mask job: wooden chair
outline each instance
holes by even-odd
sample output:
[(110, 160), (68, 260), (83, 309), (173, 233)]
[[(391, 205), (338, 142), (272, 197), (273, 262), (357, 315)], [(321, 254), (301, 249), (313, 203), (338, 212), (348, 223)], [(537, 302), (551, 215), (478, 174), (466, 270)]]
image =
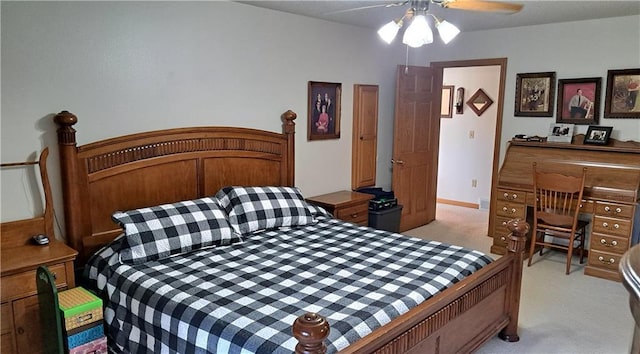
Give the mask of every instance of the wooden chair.
[[(578, 250), (580, 255), (580, 263), (583, 264), (586, 227), (590, 222), (578, 219), (587, 169), (583, 168), (582, 177), (570, 176), (557, 173), (547, 173), (539, 172), (535, 163), (533, 163), (533, 184), (536, 197), (534, 209), (534, 217), (532, 237), (530, 246), (528, 266), (531, 265), (533, 255), (537, 246), (541, 246), (540, 251), (541, 256), (545, 247), (567, 250), (566, 269), (566, 274), (569, 274), (574, 250)], [(554, 242), (556, 237), (567, 240), (568, 244)], [(553, 237), (554, 241), (547, 241), (547, 237)]]
[(43, 337), (42, 337), (44, 353), (49, 354), (64, 354), (63, 336), (62, 323), (59, 310), (58, 293), (53, 274), (49, 270), (46, 266), (38, 266), (36, 273), (36, 286), (37, 286)]

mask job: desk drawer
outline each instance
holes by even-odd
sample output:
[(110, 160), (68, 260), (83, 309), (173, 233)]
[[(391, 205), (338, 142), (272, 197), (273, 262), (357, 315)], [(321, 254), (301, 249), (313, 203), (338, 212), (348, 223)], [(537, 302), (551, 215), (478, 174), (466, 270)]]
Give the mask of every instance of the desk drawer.
[(602, 269), (606, 269), (612, 271), (618, 272), (618, 268), (621, 256), (622, 255), (604, 252), (596, 250), (590, 250), (588, 264), (590, 266)]
[(634, 207), (630, 205), (619, 204), (606, 202), (596, 202), (595, 211), (596, 215), (618, 217), (623, 218), (627, 218), (631, 219), (634, 211)]
[(366, 226), (368, 223), (368, 204), (358, 204), (350, 207), (340, 208), (336, 210), (336, 218), (346, 221)]
[[(36, 281), (35, 279), (36, 271), (34, 270), (24, 272), (4, 277), (2, 277), (2, 285), (0, 290), (1, 296), (1, 301), (7, 301), (16, 298), (22, 298), (28, 296), (37, 294)], [(50, 272), (54, 274), (56, 283), (59, 288), (67, 285), (67, 277), (64, 264), (56, 264), (49, 267)]]
[(497, 201), (504, 201), (524, 204), (526, 201), (527, 193), (523, 191), (518, 191), (502, 189), (498, 189), (497, 194)]
[(607, 235), (592, 233), (590, 243), (590, 250), (594, 250), (604, 252), (608, 252), (618, 254), (622, 254), (629, 249), (629, 239), (621, 237), (615, 237)]
[(511, 203), (501, 202), (497, 202), (496, 215), (509, 218), (509, 219), (516, 218), (524, 218), (526, 214), (526, 205), (522, 204)]
[(629, 237), (631, 229), (631, 221), (622, 219), (612, 218), (605, 217), (596, 215), (593, 219), (593, 223), (592, 232), (596, 233), (600, 233), (623, 237)]

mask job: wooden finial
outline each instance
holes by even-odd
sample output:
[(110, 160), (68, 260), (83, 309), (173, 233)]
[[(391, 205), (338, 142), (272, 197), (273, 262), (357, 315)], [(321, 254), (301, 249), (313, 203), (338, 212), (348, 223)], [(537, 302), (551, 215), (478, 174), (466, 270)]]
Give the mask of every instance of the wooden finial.
[(330, 330), (329, 325), (325, 318), (315, 313), (306, 313), (297, 318), (293, 325), (293, 335), (299, 342), (295, 348), (295, 354), (322, 354), (326, 353), (326, 347), (323, 341), (328, 337)]
[(54, 117), (54, 122), (59, 125), (58, 134), (58, 138), (59, 144), (64, 145), (75, 145), (76, 143), (75, 134), (76, 130), (72, 126), (77, 123), (78, 119), (75, 115), (67, 111), (62, 111), (55, 116)]
[(285, 120), (284, 125), (284, 129), (285, 133), (294, 133), (295, 131), (295, 124), (294, 120), (297, 118), (297, 114), (291, 110), (287, 110), (289, 111), (284, 112), (282, 116)]
[(507, 222), (507, 228), (512, 234), (507, 245), (507, 250), (514, 252), (520, 252), (524, 250), (526, 241), (526, 235), (529, 231), (530, 227), (528, 223), (521, 219), (517, 218), (511, 220)]
[(73, 114), (67, 111), (61, 111), (61, 112), (57, 114), (54, 118), (54, 122), (59, 125), (62, 126), (66, 127), (67, 126), (71, 126), (77, 123), (77, 117)]

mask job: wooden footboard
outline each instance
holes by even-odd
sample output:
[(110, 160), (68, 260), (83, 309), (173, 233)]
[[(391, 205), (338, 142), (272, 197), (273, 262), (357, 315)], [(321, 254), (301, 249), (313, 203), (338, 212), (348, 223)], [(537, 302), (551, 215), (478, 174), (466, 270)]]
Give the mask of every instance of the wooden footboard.
[[(508, 229), (512, 232), (508, 246), (509, 253), (438, 295), (376, 330), (361, 340), (344, 349), (340, 353), (439, 353), (472, 352), (488, 340), (497, 334), (504, 340), (512, 342), (519, 340), (517, 330), (522, 272), (523, 255), (529, 224), (519, 219), (513, 219), (508, 224)], [(301, 354), (326, 353), (326, 347), (323, 342), (329, 334), (330, 324), (321, 316), (314, 313), (308, 313), (299, 317), (293, 324), (293, 334), (299, 342), (295, 352)]]

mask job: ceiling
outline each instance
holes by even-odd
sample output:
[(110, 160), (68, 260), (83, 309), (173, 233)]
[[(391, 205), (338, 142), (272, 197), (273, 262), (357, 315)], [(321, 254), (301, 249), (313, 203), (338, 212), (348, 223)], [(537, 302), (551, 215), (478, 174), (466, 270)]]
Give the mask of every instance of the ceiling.
[[(515, 14), (505, 14), (467, 11), (451, 9), (444, 9), (431, 3), (429, 11), (441, 19), (445, 19), (454, 24), (463, 31), (483, 30), (544, 24), (633, 15), (640, 15), (640, 0), (630, 0), (607, 1), (599, 0), (565, 1), (522, 1), (514, 0), (515, 3), (524, 4), (523, 10)], [(296, 1), (288, 0), (280, 1), (261, 0), (257, 1), (236, 1), (245, 4), (351, 25), (368, 28), (378, 28), (390, 21), (401, 17), (409, 5), (394, 7), (383, 6), (395, 2), (374, 0), (366, 1), (353, 1), (349, 0), (335, 1), (300, 0)]]

